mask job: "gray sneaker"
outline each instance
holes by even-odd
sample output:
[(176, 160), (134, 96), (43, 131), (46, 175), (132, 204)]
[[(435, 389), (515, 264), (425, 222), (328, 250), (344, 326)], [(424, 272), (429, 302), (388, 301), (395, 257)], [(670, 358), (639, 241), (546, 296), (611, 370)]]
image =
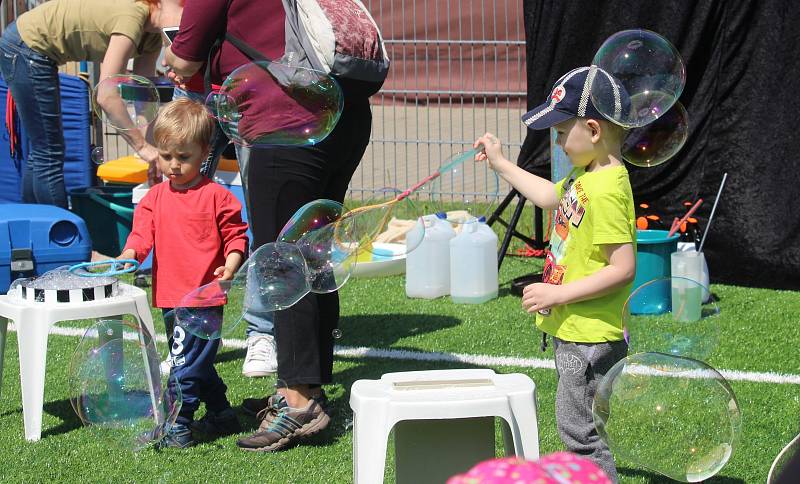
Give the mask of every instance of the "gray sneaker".
[(161, 440), (155, 444), (156, 449), (174, 448), (179, 449), (183, 449), (194, 446), (196, 443), (194, 439), (190, 428), (182, 424), (174, 423)]
[(252, 451), (271, 452), (284, 449), (295, 445), (301, 440), (311, 436), (326, 428), (331, 419), (329, 405), (325, 397), (321, 396), (317, 399), (311, 399), (306, 407), (298, 409), (285, 406), (285, 399), (282, 407), (273, 406), (265, 409), (265, 416), (260, 425), (257, 432), (250, 436), (238, 440), (236, 445), (245, 450)]

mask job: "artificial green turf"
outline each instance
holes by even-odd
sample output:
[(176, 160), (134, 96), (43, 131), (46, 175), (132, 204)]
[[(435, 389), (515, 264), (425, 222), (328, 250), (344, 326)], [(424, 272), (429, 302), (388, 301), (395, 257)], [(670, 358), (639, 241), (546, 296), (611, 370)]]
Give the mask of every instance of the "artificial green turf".
[[(0, 482), (80, 481), (97, 482), (312, 482), (350, 482), (352, 478), (352, 414), (348, 402), (350, 385), (358, 379), (374, 379), (386, 372), (465, 367), (465, 364), (357, 358), (335, 358), (334, 384), (326, 387), (338, 413), (330, 426), (306, 445), (274, 454), (247, 453), (235, 448), (235, 437), (224, 438), (184, 451), (154, 451), (128, 452), (97, 438), (93, 430), (81, 426), (69, 403), (68, 366), (79, 338), (52, 335), (49, 340), (42, 441), (33, 443), (24, 441), (15, 333), (9, 333), (0, 406)], [(352, 280), (341, 290), (342, 310), (340, 345), (539, 358), (551, 358), (553, 354), (539, 352), (539, 335), (509, 289), (510, 279), (539, 269), (541, 261), (508, 257), (501, 270), (501, 297), (481, 305), (454, 305), (446, 298), (431, 301), (406, 299), (402, 277)], [(718, 369), (800, 374), (800, 363), (797, 358), (796, 316), (800, 311), (800, 293), (712, 285), (712, 292), (719, 298), (721, 343), (707, 361)], [(796, 433), (800, 419), (800, 390), (799, 386), (731, 381), (742, 412), (742, 435), (728, 465), (709, 482), (763, 482), (774, 457)], [(537, 383), (541, 452), (546, 453), (562, 449), (554, 421), (555, 372), (499, 366), (498, 372), (524, 372)], [(262, 396), (269, 391), (275, 379), (247, 379), (240, 374), (244, 350), (222, 349), (218, 357), (218, 370), (229, 386), (229, 399), (237, 406), (244, 397)], [(622, 482), (668, 482), (655, 474), (621, 460), (618, 464)], [(394, 478), (391, 446), (387, 461), (387, 479)], [(258, 424), (253, 419), (241, 418), (249, 431)], [(80, 322), (68, 322), (62, 326), (78, 326)], [(643, 435), (642, 440), (661, 438)]]

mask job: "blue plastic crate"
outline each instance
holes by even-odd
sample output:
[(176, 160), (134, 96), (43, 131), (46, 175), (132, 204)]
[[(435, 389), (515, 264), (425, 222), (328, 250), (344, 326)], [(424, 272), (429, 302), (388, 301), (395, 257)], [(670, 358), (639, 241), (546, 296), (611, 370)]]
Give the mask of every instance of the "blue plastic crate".
[(27, 204), (0, 204), (0, 292), (5, 293), (13, 280), (22, 277), (38, 276), (58, 267), (91, 260), (92, 243), (84, 220), (73, 213), (55, 206)]

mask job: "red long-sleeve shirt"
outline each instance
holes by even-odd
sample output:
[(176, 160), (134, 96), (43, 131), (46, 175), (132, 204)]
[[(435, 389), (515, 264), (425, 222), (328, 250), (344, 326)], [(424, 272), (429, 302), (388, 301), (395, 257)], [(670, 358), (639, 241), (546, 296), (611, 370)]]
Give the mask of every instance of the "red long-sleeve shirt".
[(235, 249), (247, 255), (247, 224), (241, 220), (241, 205), (231, 192), (204, 177), (197, 185), (186, 190), (175, 190), (168, 181), (152, 187), (138, 205), (134, 213), (133, 229), (127, 240), (125, 249), (133, 249), (140, 263), (154, 247), (153, 268), (153, 306), (163, 308), (176, 307), (183, 297), (191, 291), (212, 281), (216, 277), (212, 274), (216, 268), (224, 265), (226, 256)]

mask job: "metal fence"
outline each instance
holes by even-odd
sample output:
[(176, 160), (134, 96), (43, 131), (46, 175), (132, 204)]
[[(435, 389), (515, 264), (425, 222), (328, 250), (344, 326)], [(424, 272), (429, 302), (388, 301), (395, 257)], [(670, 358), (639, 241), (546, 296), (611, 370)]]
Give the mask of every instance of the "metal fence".
[(515, 160), (525, 134), (519, 116), (525, 105), (526, 88), (524, 28), (521, 2), (517, 0), (371, 0), (366, 3), (382, 30), (392, 64), (389, 76), (381, 92), (373, 98), (373, 126), (371, 143), (351, 182), (350, 193), (353, 197), (368, 197), (373, 190), (385, 187), (405, 188), (434, 170), (451, 155), (471, 148), (474, 140), (486, 131), (494, 132), (506, 145), (506, 155)]
[[(375, 191), (387, 187), (405, 188), (434, 170), (451, 155), (471, 148), (473, 140), (486, 131), (494, 132), (504, 142), (508, 159), (516, 160), (525, 132), (518, 118), (525, 106), (525, 52), (522, 1), (516, 0), (364, 0), (382, 30), (392, 65), (389, 76), (381, 92), (373, 97), (373, 122), (371, 143), (350, 185), (350, 197), (367, 198)], [(96, 144), (105, 146), (106, 158), (130, 154), (130, 149), (113, 130), (98, 126)], [(12, 0), (1, 7), (3, 27), (18, 15), (42, 2), (38, 0)], [(64, 72), (76, 74), (83, 69), (91, 79), (94, 66), (76, 64), (63, 67)]]

